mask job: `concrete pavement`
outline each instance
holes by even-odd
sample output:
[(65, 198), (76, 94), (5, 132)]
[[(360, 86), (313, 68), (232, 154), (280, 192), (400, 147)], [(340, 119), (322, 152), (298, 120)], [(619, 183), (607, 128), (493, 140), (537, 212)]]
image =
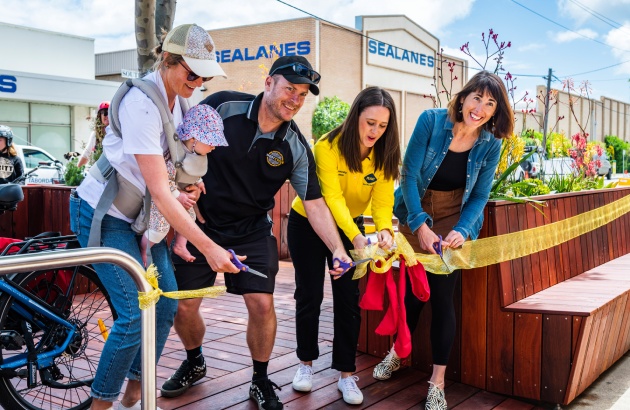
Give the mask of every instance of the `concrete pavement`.
[(630, 410), (630, 352), (626, 352), (626, 354), (615, 364), (598, 378), (594, 383), (569, 405), (562, 408), (568, 410)]

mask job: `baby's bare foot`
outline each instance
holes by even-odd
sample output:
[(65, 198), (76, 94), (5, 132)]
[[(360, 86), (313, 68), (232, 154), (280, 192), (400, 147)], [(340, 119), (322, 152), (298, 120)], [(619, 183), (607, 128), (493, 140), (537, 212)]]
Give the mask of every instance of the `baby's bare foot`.
[(190, 253), (185, 245), (181, 245), (176, 243), (173, 246), (173, 252), (185, 261), (188, 262), (193, 262), (196, 258)]

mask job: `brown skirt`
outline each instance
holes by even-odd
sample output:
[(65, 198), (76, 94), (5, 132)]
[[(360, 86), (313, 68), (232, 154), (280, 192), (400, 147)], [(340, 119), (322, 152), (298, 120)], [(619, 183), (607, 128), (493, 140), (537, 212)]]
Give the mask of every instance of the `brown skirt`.
[[(464, 188), (451, 191), (442, 191), (428, 190), (422, 199), (421, 204), (424, 211), (430, 215), (433, 221), (432, 231), (437, 235), (442, 235), (443, 238), (447, 236), (459, 220), (462, 201), (463, 199)], [(428, 253), (421, 249), (417, 236), (411, 232), (410, 228), (406, 225), (401, 224), (398, 231), (403, 234), (416, 252)]]

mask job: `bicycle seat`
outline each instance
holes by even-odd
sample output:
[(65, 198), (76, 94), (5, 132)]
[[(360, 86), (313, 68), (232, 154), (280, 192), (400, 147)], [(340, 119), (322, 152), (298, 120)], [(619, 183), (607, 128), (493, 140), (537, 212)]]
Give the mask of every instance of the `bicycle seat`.
[(15, 211), (17, 208), (17, 204), (24, 199), (24, 195), (21, 186), (17, 184), (13, 184), (9, 183), (0, 185), (0, 212), (7, 211)]

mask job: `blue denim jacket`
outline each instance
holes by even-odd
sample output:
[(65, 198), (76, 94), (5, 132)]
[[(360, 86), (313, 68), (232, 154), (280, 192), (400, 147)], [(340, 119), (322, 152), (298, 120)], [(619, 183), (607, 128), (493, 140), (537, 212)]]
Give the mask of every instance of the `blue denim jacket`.
[[(453, 139), (453, 124), (448, 117), (446, 109), (431, 109), (423, 112), (419, 118), (405, 153), (401, 175), (401, 184), (395, 192), (394, 213), (401, 223), (407, 224), (413, 233), (425, 222), (432, 228), (433, 220), (421, 207), (421, 200), (444, 158)], [(470, 151), (468, 158), (466, 183), (464, 192), (460, 218), (454, 229), (462, 234), (464, 238), (477, 239), (483, 220), (483, 210), (488, 200), (496, 168), (500, 157), (501, 141), (487, 131), (483, 130)]]

